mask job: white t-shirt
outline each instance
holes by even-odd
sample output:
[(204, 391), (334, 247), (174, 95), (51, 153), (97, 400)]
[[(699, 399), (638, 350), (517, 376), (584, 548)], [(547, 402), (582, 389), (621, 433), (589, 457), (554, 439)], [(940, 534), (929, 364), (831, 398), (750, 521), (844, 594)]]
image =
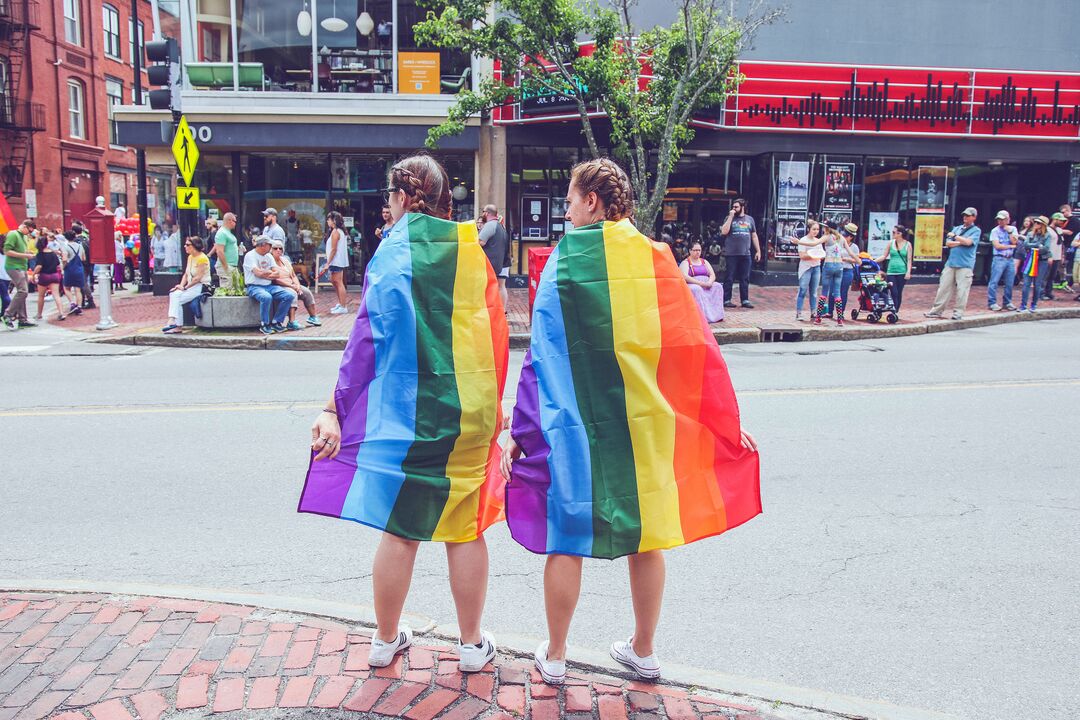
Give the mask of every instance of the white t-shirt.
[(324, 252), (328, 257), (333, 244), (334, 233), (337, 232), (337, 247), (334, 255), (329, 261), (329, 265), (337, 267), (349, 267), (347, 244), (348, 242), (348, 235), (342, 230), (334, 229), (326, 239)]
[(1049, 228), (1047, 230), (1051, 237), (1051, 259), (1055, 261), (1062, 261), (1063, 246), (1059, 242), (1059, 235), (1055, 229)]
[(255, 267), (268, 271), (277, 267), (271, 252), (261, 255), (256, 250), (245, 254), (243, 263), (245, 283), (248, 285), (262, 285), (267, 286), (273, 283), (269, 278), (261, 278), (255, 275), (253, 271)]

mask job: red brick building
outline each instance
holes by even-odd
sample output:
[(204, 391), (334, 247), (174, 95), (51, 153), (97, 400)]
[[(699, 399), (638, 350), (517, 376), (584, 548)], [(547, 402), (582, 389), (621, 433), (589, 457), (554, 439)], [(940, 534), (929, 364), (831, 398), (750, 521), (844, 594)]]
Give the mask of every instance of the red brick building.
[[(5, 193), (16, 217), (26, 215), (26, 190), (36, 191), (38, 221), (50, 227), (67, 227), (93, 207), (97, 195), (104, 195), (110, 209), (122, 204), (130, 215), (136, 211), (135, 149), (117, 145), (116, 127), (111, 118), (112, 105), (134, 103), (134, 51), (154, 35), (150, 0), (138, 0), (138, 19), (133, 26), (130, 0), (0, 0), (0, 26), (8, 16), (7, 42), (0, 44), (0, 63), (10, 68), (8, 86), (16, 120), (28, 119), (39, 128), (5, 128), (8, 138), (0, 137), (0, 168), (15, 166), (0, 175)], [(169, 178), (150, 178), (151, 205), (169, 189)], [(25, 138), (25, 160), (19, 156), (17, 133)], [(18, 15), (25, 19), (20, 26), (15, 19)], [(142, 87), (148, 87), (144, 70)]]

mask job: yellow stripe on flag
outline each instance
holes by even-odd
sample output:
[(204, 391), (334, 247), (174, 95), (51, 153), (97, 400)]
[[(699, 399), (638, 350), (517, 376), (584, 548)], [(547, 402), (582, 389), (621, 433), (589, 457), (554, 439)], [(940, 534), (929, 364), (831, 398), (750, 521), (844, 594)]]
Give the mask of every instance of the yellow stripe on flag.
[(490, 317), (486, 301), (486, 293), (490, 267), (478, 240), (477, 228), (474, 223), (460, 223), (458, 227), (458, 251), (452, 320), (453, 357), (461, 414), (460, 434), (447, 460), (446, 473), (450, 483), (450, 494), (432, 538), (436, 541), (476, 537), (480, 490), (486, 476), (487, 459), (498, 416), (497, 400), (498, 395)]
[(623, 377), (629, 430), (633, 448), (641, 522), (640, 548), (669, 547), (683, 542), (679, 510), (679, 496), (673, 466), (676, 427), (674, 413), (660, 391), (657, 378), (661, 347), (661, 328), (652, 247), (626, 219), (617, 223), (604, 223), (605, 246), (615, 352)]

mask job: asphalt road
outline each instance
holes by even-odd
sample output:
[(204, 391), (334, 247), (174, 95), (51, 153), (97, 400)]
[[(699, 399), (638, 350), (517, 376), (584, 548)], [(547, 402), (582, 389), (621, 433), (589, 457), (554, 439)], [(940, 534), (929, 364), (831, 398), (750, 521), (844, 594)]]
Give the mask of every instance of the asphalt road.
[[(1020, 324), (876, 342), (733, 346), (724, 348), (747, 426), (761, 441), (764, 515), (726, 535), (672, 551), (659, 648), (663, 661), (955, 714), (972, 720), (993, 717), (1074, 718), (1080, 699), (1080, 531), (1076, 414), (1080, 409), (1080, 320)], [(180, 584), (371, 604), (370, 565), (378, 533), (351, 523), (295, 513), (314, 408), (328, 396), (340, 357), (335, 353), (170, 350), (91, 346), (61, 341), (69, 336), (37, 331), (0, 334), (1, 437), (0, 577)], [(486, 623), (493, 632), (542, 635), (541, 559), (519, 548), (501, 525), (488, 532), (493, 564)], [(632, 631), (625, 562), (590, 561), (571, 642), (599, 649)], [(453, 619), (441, 547), (423, 547), (407, 609), (444, 621)]]

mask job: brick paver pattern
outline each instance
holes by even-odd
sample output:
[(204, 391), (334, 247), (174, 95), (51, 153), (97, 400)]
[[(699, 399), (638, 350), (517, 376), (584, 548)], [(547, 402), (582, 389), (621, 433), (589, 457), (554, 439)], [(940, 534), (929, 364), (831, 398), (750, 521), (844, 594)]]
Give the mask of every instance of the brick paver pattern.
[(329, 620), (242, 606), (185, 600), (93, 594), (0, 593), (0, 720), (50, 718), (73, 720), (156, 720), (182, 710), (198, 716), (275, 708), (314, 708), (420, 720), (444, 719), (589, 717), (616, 720), (644, 717), (728, 720), (769, 720), (760, 710), (677, 686), (639, 682), (615, 676), (571, 672), (563, 689), (542, 684), (528, 660), (500, 656), (480, 673), (460, 674), (455, 651), (445, 645), (425, 644), (423, 638), (387, 668), (372, 669), (367, 662), (371, 631)]

